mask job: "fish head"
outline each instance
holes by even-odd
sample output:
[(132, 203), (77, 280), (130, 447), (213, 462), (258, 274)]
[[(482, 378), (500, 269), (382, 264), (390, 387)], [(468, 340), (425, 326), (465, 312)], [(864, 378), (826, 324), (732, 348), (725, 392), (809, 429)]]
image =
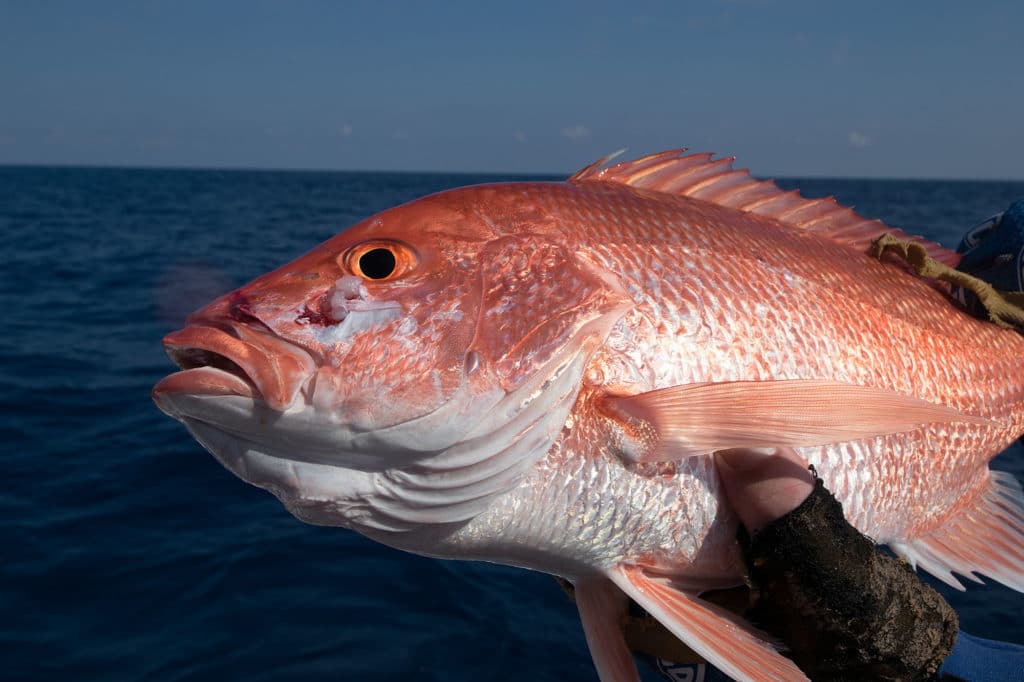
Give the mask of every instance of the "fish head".
[(298, 259), (210, 303), (163, 340), (169, 356), (183, 370), (159, 382), (152, 393), (159, 408), (179, 421), (233, 473), (277, 495), (293, 513), (308, 522), (351, 527), (371, 535), (466, 521), (482, 511), (492, 497), (510, 488), (554, 443), (577, 396), (587, 360), (625, 310), (625, 299), (612, 280), (579, 254), (564, 230), (515, 192), (498, 186), (453, 190), (383, 212), (339, 234)]

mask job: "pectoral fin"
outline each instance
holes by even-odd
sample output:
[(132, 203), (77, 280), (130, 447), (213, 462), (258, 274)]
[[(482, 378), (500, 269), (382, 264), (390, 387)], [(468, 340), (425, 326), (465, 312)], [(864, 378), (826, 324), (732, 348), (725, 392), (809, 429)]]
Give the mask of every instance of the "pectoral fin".
[(642, 568), (635, 566), (619, 566), (611, 570), (610, 578), (618, 587), (675, 635), (722, 672), (737, 680), (759, 682), (771, 680), (788, 682), (807, 679), (795, 664), (776, 651), (764, 634), (757, 631), (737, 617), (686, 592), (675, 587), (666, 579), (647, 575)]
[(927, 424), (963, 422), (991, 425), (991, 421), (945, 406), (878, 388), (825, 380), (780, 380), (776, 381), (741, 381), (682, 385), (629, 396), (605, 396), (602, 406), (610, 415), (623, 421), (631, 437), (625, 448), (625, 457), (636, 462), (673, 461), (731, 448), (818, 446), (909, 431)]

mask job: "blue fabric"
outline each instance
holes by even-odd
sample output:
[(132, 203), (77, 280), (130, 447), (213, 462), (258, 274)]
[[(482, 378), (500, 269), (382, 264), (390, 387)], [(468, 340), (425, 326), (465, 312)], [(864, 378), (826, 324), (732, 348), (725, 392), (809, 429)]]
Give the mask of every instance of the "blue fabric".
[[(957, 269), (987, 281), (997, 289), (1004, 291), (1024, 291), (1024, 198), (1013, 203), (1005, 212), (995, 215), (969, 231), (963, 238), (957, 250), (964, 255)], [(987, 317), (972, 293), (964, 290), (958, 290), (954, 292), (971, 312), (982, 317)]]
[(940, 680), (944, 675), (951, 675), (972, 682), (998, 681), (1003, 682), (1024, 681), (1024, 646), (976, 637), (960, 631), (951, 653), (939, 671)]
[[(938, 677), (951, 676), (971, 682), (1024, 682), (1024, 646), (976, 637), (961, 631), (958, 635), (952, 651), (938, 672)], [(675, 663), (646, 656), (638, 656), (670, 682), (727, 682), (730, 678), (708, 664)]]

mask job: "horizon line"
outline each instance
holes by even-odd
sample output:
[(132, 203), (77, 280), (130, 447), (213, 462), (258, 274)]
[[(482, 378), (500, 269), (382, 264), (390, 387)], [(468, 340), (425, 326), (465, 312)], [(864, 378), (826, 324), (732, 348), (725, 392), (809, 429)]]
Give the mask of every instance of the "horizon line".
[[(564, 173), (548, 171), (522, 171), (506, 172), (490, 170), (422, 170), (314, 168), (290, 167), (271, 167), (161, 165), (135, 164), (16, 162), (0, 161), (0, 169), (11, 168), (147, 171), (259, 173), (380, 174), (476, 176), (522, 177), (567, 179), (574, 171)], [(972, 182), (991, 183), (1024, 184), (1024, 178), (1009, 178), (989, 177), (975, 178), (932, 176), (856, 176), (800, 174), (793, 175), (781, 174), (769, 174), (759, 175), (751, 173), (752, 177), (761, 180), (784, 179), (789, 180), (893, 181), (946, 182), (968, 183)]]

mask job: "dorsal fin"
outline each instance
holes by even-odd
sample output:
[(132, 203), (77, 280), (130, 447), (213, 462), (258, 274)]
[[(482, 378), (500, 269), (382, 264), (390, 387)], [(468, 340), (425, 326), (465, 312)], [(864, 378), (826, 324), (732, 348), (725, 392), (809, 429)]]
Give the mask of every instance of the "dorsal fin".
[(734, 156), (713, 160), (711, 153), (685, 154), (686, 148), (679, 148), (604, 167), (616, 154), (603, 158), (573, 174), (567, 181), (574, 183), (591, 182), (613, 182), (648, 190), (690, 197), (774, 219), (786, 225), (821, 234), (865, 253), (878, 236), (888, 233), (899, 239), (921, 244), (932, 258), (954, 268), (959, 261), (960, 255), (922, 237), (909, 235), (878, 220), (869, 220), (837, 202), (834, 198), (806, 199), (795, 190), (787, 191), (780, 188), (772, 181), (754, 179), (746, 169), (733, 170)]

